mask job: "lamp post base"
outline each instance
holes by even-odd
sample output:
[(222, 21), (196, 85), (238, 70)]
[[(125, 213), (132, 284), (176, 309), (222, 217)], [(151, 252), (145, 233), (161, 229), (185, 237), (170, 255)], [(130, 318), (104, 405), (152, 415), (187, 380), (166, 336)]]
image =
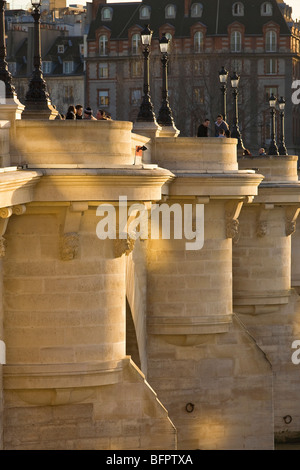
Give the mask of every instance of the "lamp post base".
[(57, 117), (58, 113), (58, 111), (51, 105), (50, 101), (50, 99), (48, 103), (31, 103), (25, 104), (25, 109), (22, 114), (22, 119), (33, 120), (53, 120)]
[(5, 102), (4, 104), (0, 104), (0, 120), (7, 120), (11, 122), (12, 122), (16, 120), (20, 120), (25, 107), (18, 99), (16, 95), (12, 98), (6, 98)]
[(152, 138), (159, 137), (161, 132), (162, 128), (156, 121), (152, 122), (142, 122), (136, 121), (133, 125), (133, 132), (144, 136)]
[(174, 123), (173, 125), (167, 126), (161, 125), (161, 130), (159, 134), (159, 137), (176, 137), (180, 134), (180, 130), (177, 129)]

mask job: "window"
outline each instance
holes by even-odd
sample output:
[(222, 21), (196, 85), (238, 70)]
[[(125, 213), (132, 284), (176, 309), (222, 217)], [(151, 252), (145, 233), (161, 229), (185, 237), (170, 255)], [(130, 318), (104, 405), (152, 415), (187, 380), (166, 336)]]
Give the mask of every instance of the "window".
[[(172, 47), (172, 34), (168, 32), (164, 34), (166, 35), (165, 36), (169, 41), (169, 46), (168, 51), (170, 54)], [(169, 67), (171, 66), (169, 63)]]
[(108, 107), (109, 105), (109, 91), (107, 90), (99, 90), (98, 95), (98, 105), (102, 107)]
[(64, 86), (64, 95), (63, 102), (66, 103), (70, 104), (70, 103), (74, 102), (73, 86)]
[(197, 53), (203, 52), (203, 34), (201, 31), (197, 31), (194, 35), (194, 52)]
[(265, 100), (268, 104), (269, 103), (269, 99), (272, 94), (276, 97), (278, 96), (278, 87), (274, 87), (268, 86), (266, 87), (265, 88)]
[(266, 34), (266, 52), (276, 52), (277, 46), (277, 35), (275, 31), (268, 31)]
[(232, 12), (233, 16), (244, 16), (244, 5), (240, 2), (236, 2), (238, 3), (234, 3), (232, 7)]
[(64, 45), (58, 45), (58, 50), (57, 48), (58, 53), (64, 53)]
[(231, 69), (239, 74), (241, 74), (243, 72), (242, 67), (242, 60), (233, 60), (231, 63)]
[(84, 54), (84, 44), (80, 44), (79, 47), (79, 52), (82, 57)]
[(140, 19), (150, 19), (150, 16), (151, 10), (149, 6), (143, 6), (140, 8), (139, 15)]
[(139, 54), (140, 50), (141, 41), (141, 37), (140, 34), (133, 34), (131, 42), (132, 54)]
[(107, 55), (108, 51), (107, 45), (108, 41), (107, 36), (105, 35), (101, 35), (99, 38), (99, 55), (104, 56), (102, 55)]
[(277, 59), (273, 59), (274, 58), (270, 59), (266, 59), (265, 67), (266, 71), (266, 74), (270, 75), (273, 74), (277, 74)]
[(195, 75), (199, 75), (203, 73), (203, 61), (201, 60), (195, 60), (194, 63), (194, 68), (193, 66), (194, 72)]
[(194, 87), (193, 92), (193, 99), (194, 103), (198, 105), (203, 104), (204, 104), (205, 99), (204, 98), (204, 88), (202, 87)]
[(203, 5), (200, 3), (194, 3), (191, 7), (191, 17), (201, 17), (202, 15), (203, 9)]
[(130, 92), (130, 101), (131, 105), (136, 106), (140, 105), (142, 96), (142, 92), (141, 89), (131, 89)]
[(106, 8), (102, 8), (101, 13), (101, 20), (104, 21), (111, 21), (112, 19), (112, 15), (113, 11), (112, 8), (104, 7)]
[(268, 2), (266, 2), (261, 5), (261, 16), (272, 16), (273, 11), (272, 6), (272, 4)]
[(63, 64), (63, 73), (65, 74), (69, 74), (73, 72), (73, 62), (71, 61), (64, 61)]
[(133, 78), (137, 77), (141, 77), (142, 75), (143, 70), (142, 66), (142, 62), (137, 60), (135, 60), (131, 62), (130, 70), (131, 74), (132, 79)]
[(175, 18), (176, 14), (176, 9), (174, 5), (167, 5), (165, 8), (165, 18)]
[(231, 52), (241, 52), (242, 46), (242, 36), (240, 32), (238, 31), (233, 31), (231, 34)]
[(42, 70), (43, 74), (50, 74), (52, 70), (52, 62), (50, 61), (43, 61), (42, 64)]
[(16, 64), (17, 66), (16, 62), (9, 62), (8, 65), (9, 72), (13, 75), (16, 74), (16, 68), (17, 70)]
[(108, 63), (100, 63), (99, 66), (99, 78), (102, 79), (108, 78)]

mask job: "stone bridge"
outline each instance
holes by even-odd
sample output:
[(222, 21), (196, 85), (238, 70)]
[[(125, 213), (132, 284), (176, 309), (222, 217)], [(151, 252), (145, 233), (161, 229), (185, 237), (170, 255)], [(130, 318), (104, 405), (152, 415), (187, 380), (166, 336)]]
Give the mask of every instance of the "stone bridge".
[[(132, 132), (132, 123), (113, 121), (31, 121), (3, 119), (0, 124), (0, 446), (6, 450), (55, 449), (103, 449), (108, 450), (173, 449), (274, 449), (274, 442), (298, 438), (300, 431), (299, 389), (300, 385), (299, 365), (292, 363), (292, 342), (300, 340), (299, 269), (300, 247), (296, 227), (300, 198), (296, 156), (237, 157), (236, 139), (149, 137)], [(153, 205), (165, 204), (171, 209), (192, 207), (193, 231), (204, 222), (204, 243), (201, 249), (187, 249), (188, 236), (178, 237), (172, 224), (169, 238), (138, 236), (125, 238), (121, 217), (120, 196), (130, 205), (143, 206), (145, 219), (150, 222)], [(97, 225), (101, 219), (96, 211), (100, 204), (113, 209), (116, 216), (115, 237), (98, 237)], [(197, 219), (197, 207), (204, 208), (202, 220)], [(128, 222), (134, 222), (137, 215), (128, 215)]]

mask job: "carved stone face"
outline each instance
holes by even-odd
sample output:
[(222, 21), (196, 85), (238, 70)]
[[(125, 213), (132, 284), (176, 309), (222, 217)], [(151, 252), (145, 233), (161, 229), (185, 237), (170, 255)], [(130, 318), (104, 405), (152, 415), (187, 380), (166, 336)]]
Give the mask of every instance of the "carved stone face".
[(257, 236), (260, 237), (264, 237), (267, 233), (267, 222), (265, 221), (260, 221), (257, 223), (256, 232)]
[(239, 221), (236, 219), (232, 219), (231, 221), (227, 223), (227, 238), (233, 238), (237, 237), (239, 230)]
[(63, 236), (61, 250), (61, 256), (63, 260), (71, 260), (75, 258), (78, 252), (79, 246), (79, 235), (76, 233), (68, 233)]
[(0, 239), (0, 257), (4, 257), (5, 255), (5, 250), (6, 242), (5, 238), (1, 236)]

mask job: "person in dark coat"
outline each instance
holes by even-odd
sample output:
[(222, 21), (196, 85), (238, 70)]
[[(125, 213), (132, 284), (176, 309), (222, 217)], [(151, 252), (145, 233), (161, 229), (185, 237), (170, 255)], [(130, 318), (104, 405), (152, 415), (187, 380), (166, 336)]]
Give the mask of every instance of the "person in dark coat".
[(197, 137), (208, 137), (208, 128), (210, 124), (210, 121), (207, 117), (203, 122), (198, 128), (197, 135)]
[(83, 118), (83, 106), (81, 104), (77, 104), (75, 107), (76, 111), (76, 119), (82, 120)]
[(223, 116), (220, 114), (219, 114), (215, 123), (215, 136), (218, 137), (219, 137), (219, 133), (220, 129), (223, 129), (225, 133), (229, 128), (228, 124), (223, 120)]
[(75, 120), (76, 118), (76, 111), (75, 106), (71, 105), (71, 107), (70, 105), (66, 114), (66, 118), (64, 119), (68, 119)]

